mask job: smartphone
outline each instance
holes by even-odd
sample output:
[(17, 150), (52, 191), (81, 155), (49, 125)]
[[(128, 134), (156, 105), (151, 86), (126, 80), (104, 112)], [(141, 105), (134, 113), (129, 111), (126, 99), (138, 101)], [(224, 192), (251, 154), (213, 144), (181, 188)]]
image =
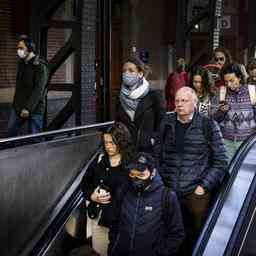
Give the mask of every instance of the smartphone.
[(103, 190), (106, 192), (104, 193), (110, 193), (111, 191), (110, 187), (107, 186), (103, 184), (102, 183), (99, 187), (99, 191), (98, 192), (101, 193), (100, 191)]

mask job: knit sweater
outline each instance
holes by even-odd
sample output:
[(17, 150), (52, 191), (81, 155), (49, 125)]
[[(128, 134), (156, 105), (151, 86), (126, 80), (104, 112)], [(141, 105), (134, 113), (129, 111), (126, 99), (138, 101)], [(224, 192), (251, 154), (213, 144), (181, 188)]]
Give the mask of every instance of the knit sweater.
[(252, 106), (248, 89), (248, 85), (242, 85), (237, 92), (231, 90), (227, 88), (226, 101), (230, 109), (225, 113), (221, 112), (218, 108), (218, 99), (214, 100), (215, 106), (212, 111), (214, 117), (220, 124), (221, 129), (223, 136), (225, 139), (241, 141), (245, 139), (254, 132), (256, 127), (255, 116), (255, 107)]

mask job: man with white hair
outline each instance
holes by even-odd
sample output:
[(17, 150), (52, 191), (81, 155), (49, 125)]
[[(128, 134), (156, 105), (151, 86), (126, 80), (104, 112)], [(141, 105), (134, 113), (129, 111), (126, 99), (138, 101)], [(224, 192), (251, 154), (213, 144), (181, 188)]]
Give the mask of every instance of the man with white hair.
[(183, 255), (191, 255), (193, 247), (200, 232), (204, 224), (212, 198), (212, 191), (220, 185), (227, 169), (227, 158), (222, 136), (218, 124), (212, 120), (202, 116), (196, 111), (198, 99), (194, 90), (189, 87), (183, 87), (177, 91), (175, 98), (175, 112), (166, 115), (161, 125), (161, 142), (160, 165), (160, 173), (166, 186), (171, 188), (177, 193), (181, 207), (187, 238)]

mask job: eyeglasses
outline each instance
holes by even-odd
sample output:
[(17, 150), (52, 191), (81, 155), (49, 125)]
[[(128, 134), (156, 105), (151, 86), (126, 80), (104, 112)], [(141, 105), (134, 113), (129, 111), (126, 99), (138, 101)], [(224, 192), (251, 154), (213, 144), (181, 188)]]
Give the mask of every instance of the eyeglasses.
[(192, 100), (188, 99), (175, 99), (175, 101), (174, 101), (176, 105), (180, 103), (184, 104), (189, 102)]
[(213, 59), (217, 62), (218, 61), (224, 61), (224, 57), (220, 57), (219, 58), (215, 58)]

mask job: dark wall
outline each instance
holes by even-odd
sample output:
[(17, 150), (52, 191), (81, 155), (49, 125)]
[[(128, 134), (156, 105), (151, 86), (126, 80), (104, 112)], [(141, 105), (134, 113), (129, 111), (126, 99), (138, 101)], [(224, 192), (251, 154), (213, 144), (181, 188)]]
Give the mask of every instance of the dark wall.
[(96, 122), (96, 97), (95, 82), (96, 78), (95, 67), (95, 62), (96, 40), (96, 16), (97, 0), (84, 0), (82, 10), (82, 19), (81, 21), (82, 25), (81, 38), (81, 120), (82, 124), (88, 124)]
[(30, 15), (31, 11), (30, 4), (30, 0), (20, 0), (18, 1), (12, 1), (13, 7), (13, 32), (16, 34), (28, 34), (29, 32)]

